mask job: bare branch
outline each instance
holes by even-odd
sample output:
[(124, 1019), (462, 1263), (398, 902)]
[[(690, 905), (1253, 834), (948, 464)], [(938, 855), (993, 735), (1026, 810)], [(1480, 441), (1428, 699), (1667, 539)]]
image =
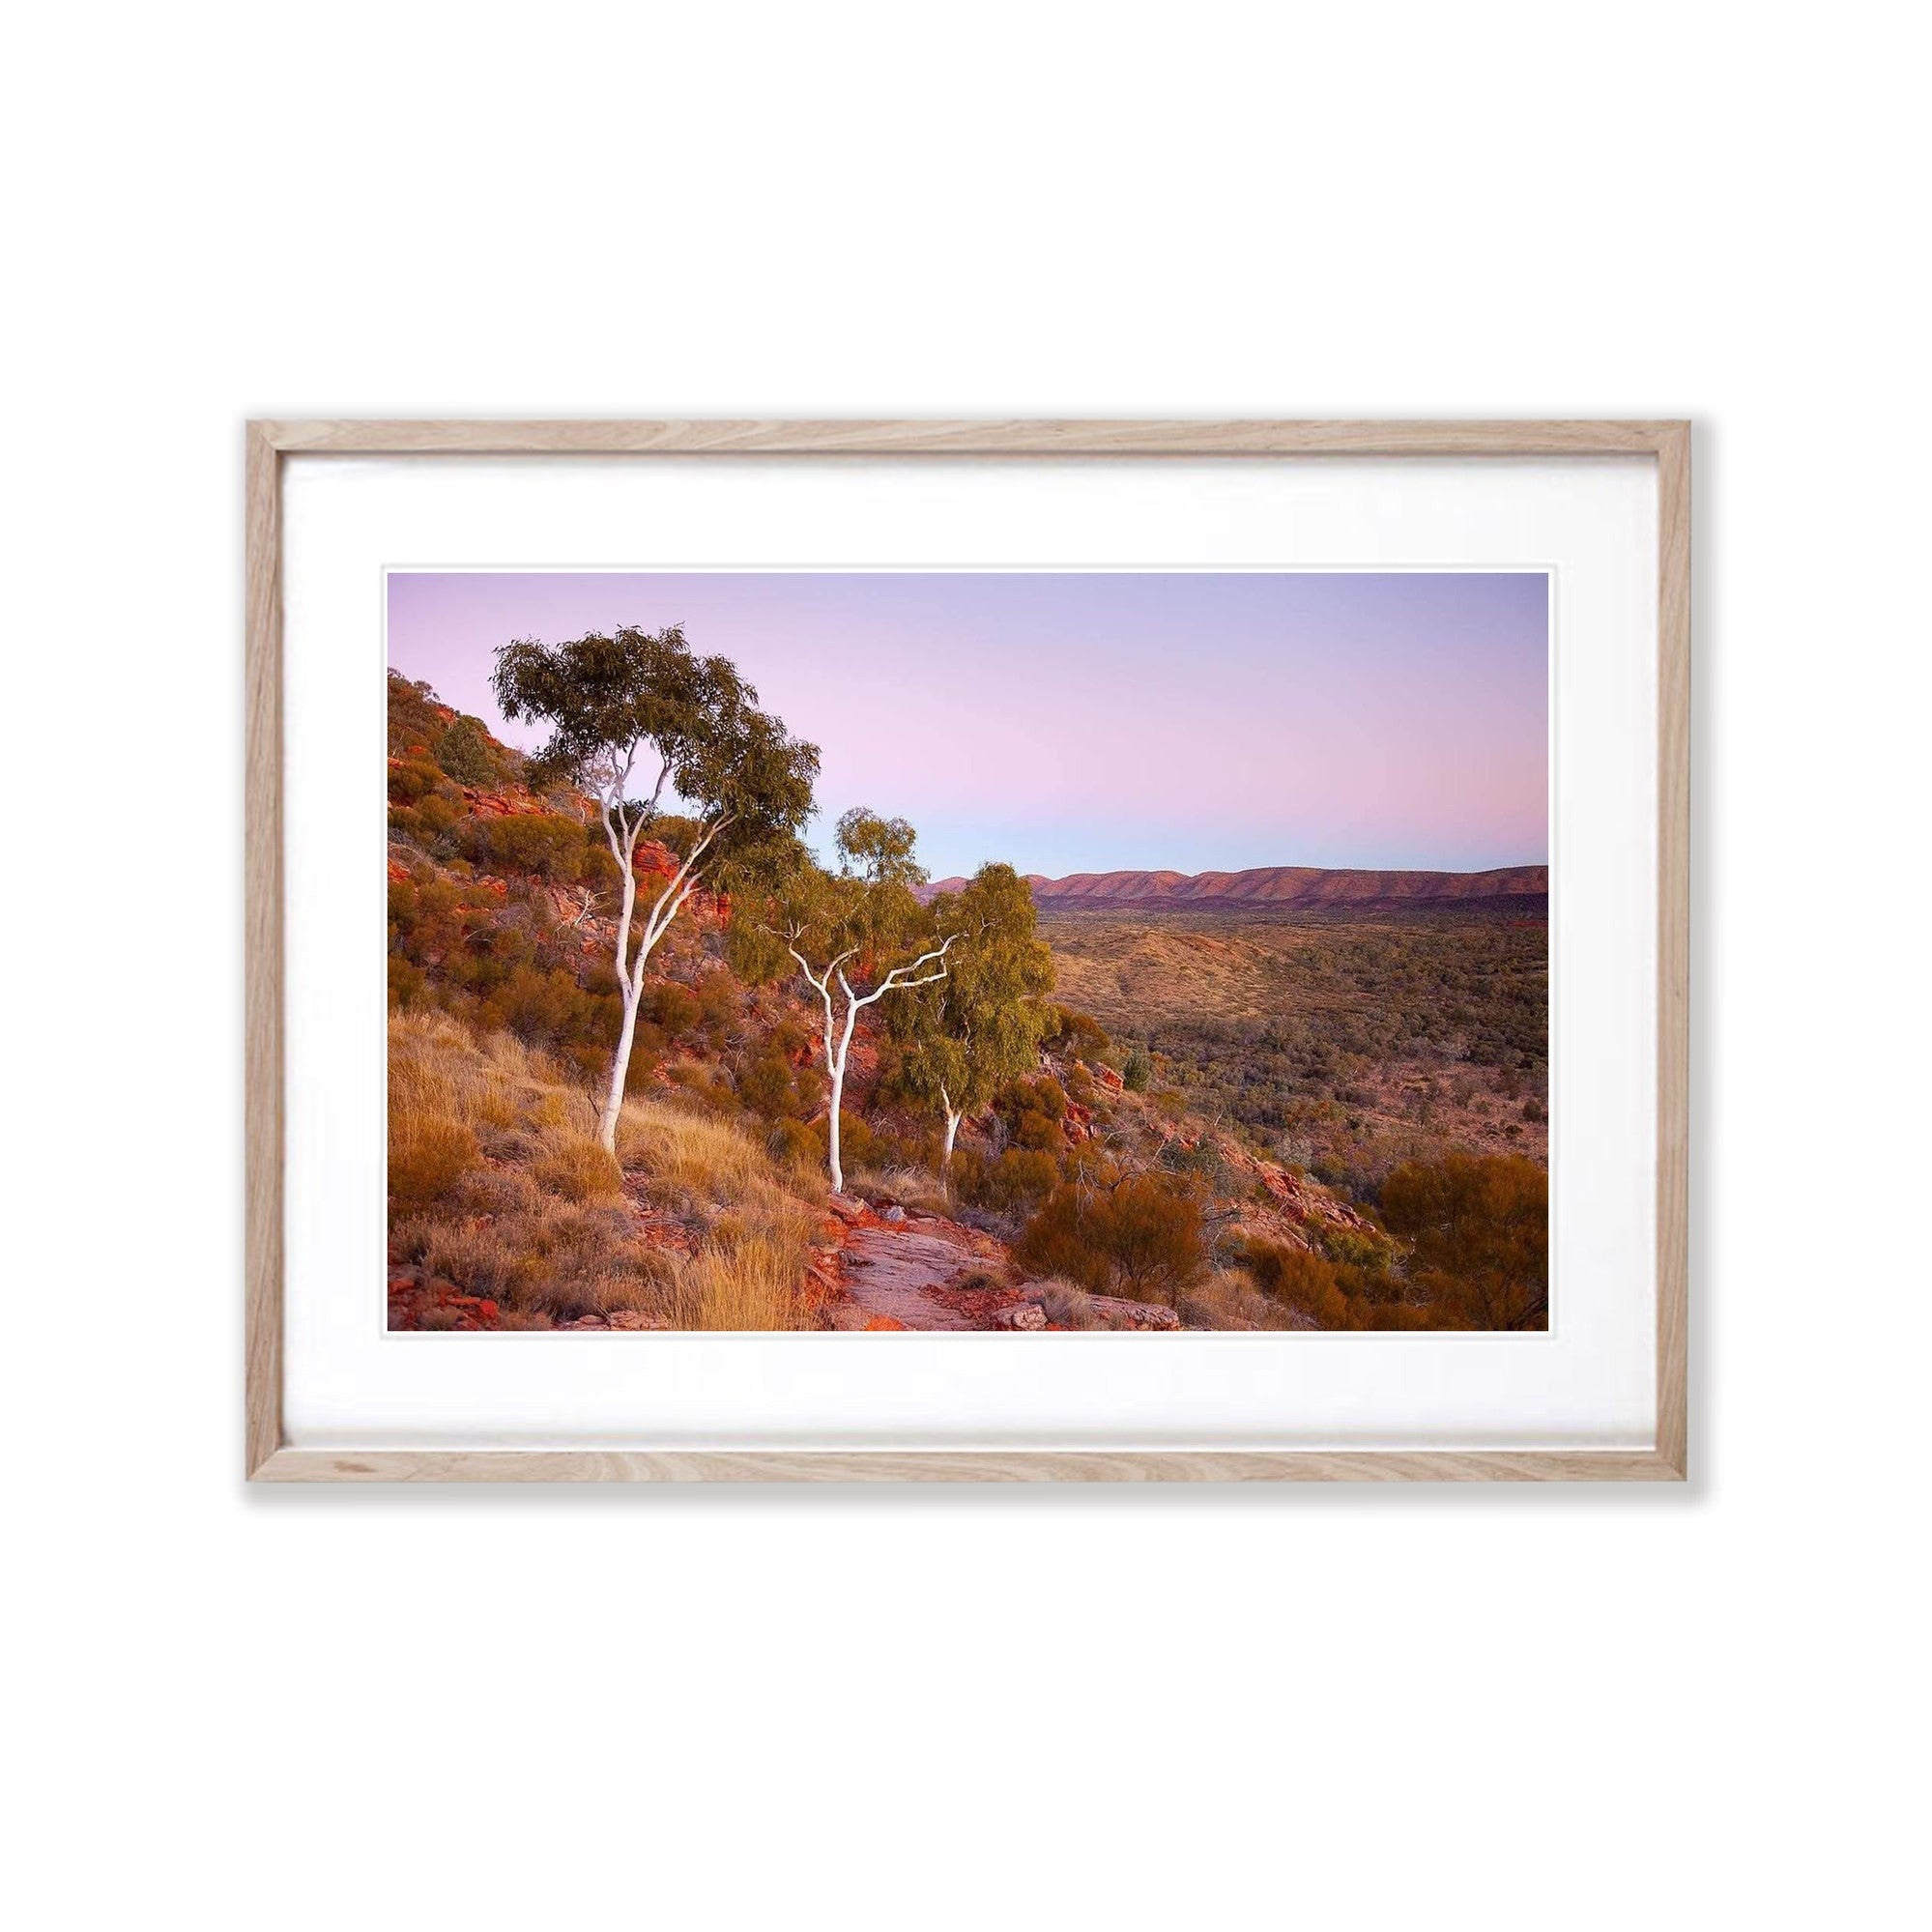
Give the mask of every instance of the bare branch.
[(938, 947), (925, 953), (907, 965), (892, 968), (871, 994), (855, 999), (855, 1005), (862, 1006), (872, 1004), (889, 991), (904, 990), (935, 983), (947, 977), (943, 963), (937, 971), (920, 976), (907, 978), (903, 975), (919, 975), (919, 968), (936, 960), (942, 962), (947, 951), (962, 936), (954, 933)]

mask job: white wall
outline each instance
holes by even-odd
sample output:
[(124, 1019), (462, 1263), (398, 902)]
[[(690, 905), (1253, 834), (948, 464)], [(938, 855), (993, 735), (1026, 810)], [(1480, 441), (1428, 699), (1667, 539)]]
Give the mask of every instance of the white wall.
[[(1923, 118), (1897, 8), (1853, 2), (1817, 17), (1695, 5), (1078, 9), (1074, 8), (40, 9), (12, 39), (8, 649), (13, 899), (8, 1429), (18, 1851), (6, 1868), (34, 1926), (1481, 1925), (1892, 1924), (1905, 1917), (1925, 1712), (1918, 1591), (1926, 1309), (1922, 847), (1926, 680)], [(1680, 414), (1698, 418), (1696, 1483), (1680, 1493), (246, 1494), (239, 1483), (239, 421), (247, 414)]]

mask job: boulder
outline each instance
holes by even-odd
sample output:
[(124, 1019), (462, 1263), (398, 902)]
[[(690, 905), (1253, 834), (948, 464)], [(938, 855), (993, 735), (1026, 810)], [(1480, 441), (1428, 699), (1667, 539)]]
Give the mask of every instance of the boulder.
[(991, 1326), (997, 1330), (1020, 1331), (1038, 1331), (1048, 1328), (1048, 1319), (1044, 1309), (1035, 1302), (1023, 1302), (995, 1312), (991, 1317)]
[(1091, 1311), (1108, 1328), (1130, 1330), (1177, 1331), (1181, 1325), (1178, 1314), (1172, 1308), (1114, 1296), (1093, 1295), (1088, 1298)]

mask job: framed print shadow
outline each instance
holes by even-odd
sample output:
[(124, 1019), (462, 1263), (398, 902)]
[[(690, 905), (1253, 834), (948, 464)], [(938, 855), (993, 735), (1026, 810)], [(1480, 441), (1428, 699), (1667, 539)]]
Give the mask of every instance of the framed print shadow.
[(246, 433), (247, 922), (246, 1475), (254, 1481), (1681, 1481), (1687, 1466), (1689, 426), (1682, 421), (252, 421)]

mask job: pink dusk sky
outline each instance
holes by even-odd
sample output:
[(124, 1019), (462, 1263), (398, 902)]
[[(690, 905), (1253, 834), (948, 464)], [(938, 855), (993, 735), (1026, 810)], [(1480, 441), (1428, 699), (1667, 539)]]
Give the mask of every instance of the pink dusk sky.
[(807, 834), (824, 856), (832, 821), (852, 803), (911, 819), (934, 877), (968, 873), (992, 857), (1039, 874), (1167, 867), (1187, 873), (1276, 865), (1474, 870), (1547, 859), (1547, 587), (1543, 573), (389, 573), (389, 663), (521, 747), (534, 746), (542, 733), (504, 723), (488, 689), (493, 649), (516, 637), (557, 641), (629, 624), (654, 630), (680, 621), (695, 651), (731, 657), (791, 731), (822, 747), (821, 812)]

